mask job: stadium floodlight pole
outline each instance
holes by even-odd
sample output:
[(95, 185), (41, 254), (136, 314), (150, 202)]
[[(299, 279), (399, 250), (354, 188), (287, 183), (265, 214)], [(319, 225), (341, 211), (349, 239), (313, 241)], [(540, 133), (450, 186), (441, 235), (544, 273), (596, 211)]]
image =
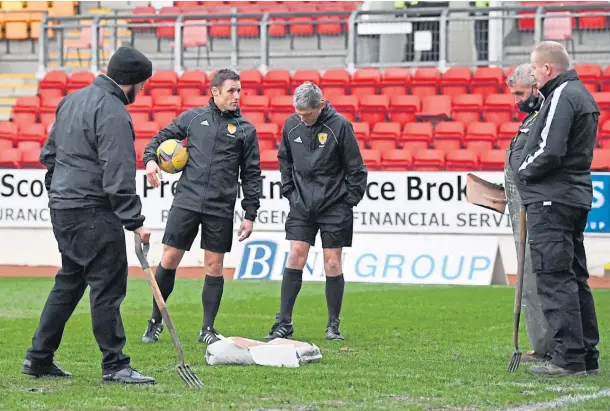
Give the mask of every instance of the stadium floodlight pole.
[(162, 315), (163, 321), (168, 328), (176, 349), (178, 357), (178, 361), (176, 368), (179, 375), (188, 387), (201, 388), (205, 385), (193, 371), (188, 364), (185, 364), (183, 351), (164, 300), (157, 283), (154, 275), (147, 259), (147, 255), (150, 247), (150, 243), (142, 243), (139, 233), (135, 233), (134, 237), (135, 251), (142, 268), (146, 274), (146, 278), (153, 291), (153, 296)]

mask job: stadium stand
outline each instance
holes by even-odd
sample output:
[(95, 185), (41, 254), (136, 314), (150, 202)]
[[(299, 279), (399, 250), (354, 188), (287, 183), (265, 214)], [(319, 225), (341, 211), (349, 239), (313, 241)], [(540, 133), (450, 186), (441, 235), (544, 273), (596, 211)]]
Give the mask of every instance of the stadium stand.
[[(357, 68), (353, 71), (341, 68), (287, 70), (273, 67), (269, 70), (240, 69), (243, 89), (241, 107), (244, 114), (257, 127), (264, 167), (278, 168), (276, 156), (284, 119), (294, 111), (291, 94), (302, 81), (312, 81), (321, 86), (326, 98), (353, 124), (356, 137), (371, 170), (501, 170), (504, 164), (504, 152), (524, 115), (518, 112), (505, 82), (514, 66), (504, 68), (484, 65), (473, 67), (456, 65), (443, 69), (434, 66), (418, 67)], [(244, 1), (232, 2), (179, 1), (157, 7), (153, 4), (132, 2), (126, 24), (175, 22), (177, 15), (212, 11), (212, 16), (237, 9), (240, 23), (236, 30), (238, 39), (259, 38), (262, 13), (273, 12), (268, 32), (270, 39), (289, 38), (292, 49), (294, 37), (338, 36), (346, 33), (348, 14), (322, 19), (310, 14), (319, 11), (351, 12), (361, 6), (362, 2), (320, 2)], [(54, 120), (56, 106), (64, 96), (91, 83), (95, 76), (80, 63), (89, 64), (89, 57), (81, 51), (91, 49), (91, 27), (81, 27), (64, 46), (77, 51), (79, 63), (77, 71), (50, 68), (36, 86), (35, 95), (12, 95), (10, 114), (0, 125), (0, 167), (37, 167), (36, 157)], [(140, 159), (145, 142), (184, 110), (207, 104), (211, 71), (158, 69), (145, 86), (145, 92), (128, 108), (134, 123), (137, 153)], [(105, 15), (112, 12), (113, 2), (39, 2), (0, 2), (0, 37), (6, 40), (8, 53), (10, 43), (39, 39), (42, 12), (54, 16)], [(610, 170), (610, 65), (583, 63), (574, 67), (595, 97), (602, 111), (599, 124), (599, 139), (594, 166), (596, 170)], [(232, 37), (231, 21), (211, 18), (211, 26), (184, 26), (184, 48), (204, 49), (209, 63), (214, 41)], [(558, 23), (547, 32), (569, 40), (575, 30), (609, 30), (606, 17), (580, 16), (566, 19), (570, 24), (569, 37)], [(167, 51), (174, 49), (175, 26), (150, 28), (131, 27), (127, 34), (132, 37), (140, 32), (154, 35), (158, 50), (162, 41), (169, 42)], [(533, 15), (533, 11), (515, 13), (521, 17), (514, 22), (521, 33), (534, 31), (535, 20), (526, 16)], [(103, 29), (100, 33), (100, 45), (108, 45), (108, 36)], [(519, 2), (523, 5), (547, 5), (552, 2)], [(575, 5), (608, 2), (560, 2)], [(154, 19), (139, 17), (147, 15), (164, 16)], [(97, 3), (96, 8), (84, 3)]]
[[(443, 74), (437, 68), (416, 69), (399, 83), (394, 76), (397, 69), (357, 69), (353, 75), (343, 69), (332, 69), (325, 72), (273, 70), (263, 74), (255, 70), (241, 71), (244, 88), (241, 107), (246, 117), (255, 124), (259, 137), (264, 167), (276, 168), (276, 156), (284, 119), (293, 112), (291, 93), (294, 87), (306, 78), (320, 85), (330, 102), (354, 123), (354, 131), (368, 166), (374, 170), (500, 170), (504, 164), (504, 151), (519, 126), (519, 116), (512, 97), (504, 85), (507, 74), (513, 69), (478, 68), (473, 71), (465, 67), (454, 67)], [(51, 71), (40, 81), (38, 95), (18, 97), (13, 107), (11, 120), (0, 122), (1, 165), (20, 168), (31, 167), (54, 119), (55, 108), (64, 95), (90, 83), (94, 77), (88, 72)], [(155, 73), (145, 86), (145, 95), (139, 96), (136, 102), (128, 107), (133, 119), (139, 159), (147, 141), (184, 110), (207, 104), (210, 73), (186, 71), (182, 75), (164, 70)], [(587, 73), (586, 80), (603, 112), (594, 168), (598, 170), (610, 170), (610, 95), (603, 74), (609, 68), (588, 64), (574, 67), (579, 71)], [(388, 86), (395, 92), (400, 90), (401, 94), (390, 94)]]

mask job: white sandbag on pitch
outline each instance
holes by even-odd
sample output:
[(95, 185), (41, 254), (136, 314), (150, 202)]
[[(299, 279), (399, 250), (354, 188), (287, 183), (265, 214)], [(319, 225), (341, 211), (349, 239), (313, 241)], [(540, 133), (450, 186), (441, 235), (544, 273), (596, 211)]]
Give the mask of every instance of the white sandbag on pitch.
[(206, 362), (210, 365), (253, 365), (296, 368), (303, 364), (316, 362), (322, 358), (320, 350), (316, 345), (303, 342), (285, 339), (275, 339), (266, 343), (255, 340), (239, 337), (228, 337), (209, 345), (206, 350)]

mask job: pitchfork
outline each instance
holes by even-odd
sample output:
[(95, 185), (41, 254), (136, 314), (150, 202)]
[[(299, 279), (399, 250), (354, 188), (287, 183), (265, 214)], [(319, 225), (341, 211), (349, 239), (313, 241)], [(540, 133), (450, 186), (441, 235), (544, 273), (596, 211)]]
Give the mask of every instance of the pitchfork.
[(145, 273), (148, 282), (152, 289), (154, 298), (162, 315), (163, 321), (166, 325), (170, 333), (177, 351), (178, 359), (176, 367), (178, 374), (188, 387), (202, 388), (204, 385), (197, 375), (191, 370), (189, 365), (184, 363), (184, 358), (183, 351), (168, 311), (163, 297), (159, 289), (154, 275), (150, 267), (147, 259), (147, 255), (150, 247), (149, 243), (142, 243), (139, 233), (135, 233), (135, 248), (136, 254)]
[(514, 314), (514, 320), (513, 337), (515, 350), (510, 361), (508, 368), (508, 372), (515, 372), (520, 364), (522, 354), (519, 350), (518, 345), (519, 329), (521, 309), (522, 293), (525, 258), (525, 251), (527, 236), (527, 229), (525, 208), (521, 206), (520, 213), (520, 237), (518, 261), (518, 267), (516, 289), (515, 293)]

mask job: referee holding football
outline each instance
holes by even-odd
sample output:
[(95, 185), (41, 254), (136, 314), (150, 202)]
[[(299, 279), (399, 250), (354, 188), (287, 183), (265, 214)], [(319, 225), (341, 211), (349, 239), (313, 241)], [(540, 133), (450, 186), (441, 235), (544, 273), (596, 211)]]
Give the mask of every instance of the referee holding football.
[(130, 367), (130, 358), (122, 352), (126, 339), (119, 307), (126, 295), (128, 268), (124, 228), (139, 234), (143, 242), (149, 242), (150, 231), (143, 227), (144, 217), (141, 213), (141, 202), (136, 192), (136, 158), (133, 127), (131, 118), (125, 106), (134, 102), (144, 83), (152, 74), (152, 63), (141, 53), (130, 47), (120, 47), (109, 61), (107, 75), (99, 75), (91, 85), (68, 95), (59, 104), (56, 114), (57, 119), (41, 152), (40, 161), (48, 170), (45, 178), (53, 230), (62, 259), (62, 267), (57, 274), (23, 365), (22, 373), (37, 377), (67, 377), (71, 375), (53, 362), (54, 353), (59, 347), (65, 326), (89, 285), (93, 332), (102, 355), (102, 381), (135, 384), (155, 383), (154, 379), (141, 374)]
[[(241, 90), (240, 77), (234, 70), (221, 69), (212, 78), (210, 88), (212, 96), (208, 106), (189, 110), (183, 113), (155, 136), (145, 150), (144, 160), (148, 182), (154, 187), (159, 187), (160, 170), (156, 151), (160, 144), (169, 139), (188, 140), (189, 158), (178, 183), (174, 200), (168, 217), (162, 242), (164, 246), (162, 258), (157, 268), (155, 276), (163, 297), (166, 301), (174, 288), (176, 270), (185, 252), (189, 251), (201, 225), (201, 248), (205, 250), (204, 263), (206, 273), (202, 295), (203, 313), (203, 324), (198, 342), (210, 344), (219, 340), (214, 324), (220, 305), (224, 288), (223, 267), (224, 255), (232, 249), (234, 208), (239, 186), (238, 175), (241, 175), (241, 184), (244, 197), (241, 204), (246, 214), (238, 232), (240, 242), (250, 237), (260, 204), (261, 182), (260, 158), (257, 134), (254, 126), (240, 114), (239, 101)], [(163, 327), (161, 314), (154, 300), (152, 315), (142, 339), (144, 343), (157, 342)]]

